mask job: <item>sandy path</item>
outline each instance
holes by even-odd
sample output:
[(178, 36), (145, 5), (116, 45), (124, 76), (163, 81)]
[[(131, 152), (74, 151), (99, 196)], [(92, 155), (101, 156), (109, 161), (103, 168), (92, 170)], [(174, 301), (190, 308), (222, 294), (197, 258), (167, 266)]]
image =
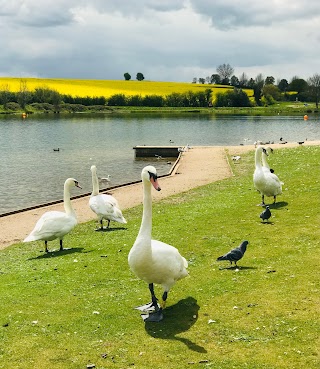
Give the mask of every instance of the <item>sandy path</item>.
[[(202, 147), (194, 147), (183, 153), (179, 162), (172, 174), (158, 180), (162, 190), (159, 192), (153, 191), (153, 200), (157, 201), (177, 193), (186, 191), (196, 187), (232, 176), (232, 172), (227, 157), (227, 150), (230, 155), (238, 155), (254, 149), (254, 145), (247, 145), (243, 146), (234, 146), (222, 147), (218, 146)], [(56, 204), (7, 216), (0, 218), (0, 250), (11, 244), (19, 242), (25, 238), (33, 228), (36, 222), (43, 213), (50, 210), (63, 210), (63, 204)], [(142, 202), (142, 183), (125, 186), (110, 191), (117, 199), (122, 210), (138, 205)], [(96, 218), (95, 215), (88, 206), (88, 197), (72, 200), (79, 222), (85, 222)], [(299, 145), (294, 143), (284, 145), (274, 144), (273, 148), (295, 147)], [(310, 141), (307, 145), (320, 145), (319, 141)]]

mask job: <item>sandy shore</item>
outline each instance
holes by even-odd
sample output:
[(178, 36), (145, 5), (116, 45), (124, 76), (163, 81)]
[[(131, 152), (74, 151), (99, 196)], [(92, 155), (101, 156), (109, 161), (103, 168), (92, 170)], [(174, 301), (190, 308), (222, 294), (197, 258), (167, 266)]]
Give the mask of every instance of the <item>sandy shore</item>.
[[(177, 165), (171, 175), (158, 180), (162, 190), (159, 192), (154, 191), (153, 196), (154, 202), (177, 193), (187, 191), (193, 188), (232, 176), (232, 171), (227, 158), (227, 152), (231, 155), (240, 155), (250, 150), (254, 150), (254, 145), (246, 145), (242, 146), (231, 146), (223, 147), (219, 146), (201, 147), (194, 147), (183, 153)], [(0, 249), (21, 241), (28, 235), (33, 228), (36, 222), (44, 212), (52, 210), (63, 210), (63, 204), (57, 204), (7, 216), (0, 218)], [(142, 183), (120, 187), (109, 192), (116, 197), (122, 210), (135, 206), (142, 203)], [(72, 202), (78, 218), (79, 223), (88, 221), (97, 218), (91, 210), (88, 205), (89, 197), (83, 197)], [(297, 147), (298, 143), (289, 143), (287, 144), (276, 144), (270, 145), (274, 148), (278, 148)], [(303, 145), (320, 145), (320, 141), (308, 141)]]

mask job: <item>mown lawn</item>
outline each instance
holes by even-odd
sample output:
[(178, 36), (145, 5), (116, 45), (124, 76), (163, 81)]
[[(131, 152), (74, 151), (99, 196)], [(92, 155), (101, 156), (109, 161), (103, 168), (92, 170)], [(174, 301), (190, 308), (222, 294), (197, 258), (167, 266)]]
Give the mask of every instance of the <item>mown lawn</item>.
[[(125, 229), (115, 224), (110, 232), (95, 232), (96, 222), (78, 225), (65, 239), (67, 250), (46, 255), (41, 242), (14, 245), (0, 252), (0, 299), (1, 303), (0, 324), (0, 368), (51, 368), (85, 368), (91, 363), (97, 368), (205, 368), (282, 368), (318, 368), (320, 343), (319, 298), (320, 279), (319, 275), (320, 243), (319, 220), (319, 168), (320, 146), (302, 146), (297, 148), (277, 150), (270, 160), (271, 166), (285, 184), (283, 195), (279, 196), (277, 205), (271, 207), (272, 214), (271, 223), (262, 224), (260, 220), (260, 195), (253, 189), (252, 178), (254, 166), (253, 152), (244, 155), (238, 164), (232, 163), (234, 177), (165, 199), (154, 204), (153, 237), (176, 246), (189, 262), (190, 277), (178, 282), (169, 294), (164, 320), (159, 323), (144, 323), (134, 307), (150, 300), (147, 285), (134, 277), (128, 268), (127, 256), (140, 227), (142, 207), (138, 206), (123, 212), (128, 221)], [(249, 242), (248, 249), (238, 268), (231, 268), (227, 262), (216, 263), (216, 258), (236, 246), (246, 238)], [(58, 248), (58, 241), (52, 241), (50, 248)]]

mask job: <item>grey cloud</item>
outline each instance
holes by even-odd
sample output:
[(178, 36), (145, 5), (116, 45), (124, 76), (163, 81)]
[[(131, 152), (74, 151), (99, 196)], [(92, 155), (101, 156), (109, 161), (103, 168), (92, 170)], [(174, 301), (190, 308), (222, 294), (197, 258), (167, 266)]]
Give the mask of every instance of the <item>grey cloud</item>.
[(214, 28), (225, 30), (241, 27), (252, 26), (269, 26), (274, 23), (283, 23), (299, 19), (309, 21), (320, 14), (320, 3), (315, 0), (308, 1), (308, 3), (298, 0), (283, 0), (280, 2), (275, 0), (271, 1), (241, 0), (215, 0), (214, 2), (210, 0), (190, 0), (190, 4), (195, 11), (205, 17), (210, 19)]

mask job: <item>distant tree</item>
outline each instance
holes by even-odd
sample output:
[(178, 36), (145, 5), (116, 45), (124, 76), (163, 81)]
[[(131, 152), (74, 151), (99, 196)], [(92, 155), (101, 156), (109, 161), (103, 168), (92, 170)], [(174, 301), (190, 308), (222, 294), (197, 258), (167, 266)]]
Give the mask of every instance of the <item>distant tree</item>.
[(126, 106), (127, 104), (127, 100), (125, 95), (123, 94), (115, 94), (108, 98), (107, 103), (110, 106)]
[(273, 85), (274, 84), (265, 84), (263, 88), (262, 89), (262, 94), (267, 100), (268, 98), (270, 102), (277, 101), (281, 100), (281, 95), (280, 91), (278, 87)]
[(299, 94), (304, 91), (308, 88), (308, 84), (305, 80), (298, 77), (293, 77), (289, 85), (289, 90), (291, 91), (295, 91)]
[(267, 78), (266, 76), (265, 83), (266, 85), (270, 85), (269, 84), (273, 85), (275, 82), (275, 78), (272, 76), (268, 76)]
[(241, 73), (243, 74), (239, 77), (239, 85), (241, 88), (249, 86), (248, 85), (248, 78), (246, 74), (245, 73)]
[(210, 82), (210, 78), (208, 75), (205, 79), (205, 81), (208, 85)]
[(126, 81), (129, 81), (131, 79), (131, 75), (127, 72), (125, 74), (124, 72), (124, 77)]
[(10, 91), (10, 85), (8, 84), (3, 84), (0, 88), (0, 104), (4, 105), (5, 109), (6, 108), (6, 104), (10, 101), (11, 94), (12, 95)]
[(318, 109), (320, 94), (320, 75), (318, 74), (314, 74), (313, 76), (308, 79), (309, 91), (310, 94), (316, 104), (316, 108)]
[(136, 78), (139, 82), (140, 81), (144, 80), (144, 75), (142, 73), (138, 72), (136, 76)]
[(285, 79), (281, 79), (278, 85), (279, 90), (282, 92), (283, 92), (287, 91), (289, 84), (287, 80)]
[(204, 84), (205, 82), (205, 78), (200, 78), (198, 79), (199, 83)]
[(197, 77), (194, 77), (192, 83), (195, 83), (193, 84), (197, 83)]
[(214, 105), (216, 107), (250, 107), (251, 105), (248, 95), (244, 92), (243, 93), (242, 89), (235, 88), (224, 93), (217, 93)]
[(255, 80), (254, 87), (253, 85), (254, 98), (257, 105), (261, 105), (261, 100), (260, 102), (262, 95), (262, 89), (264, 85), (264, 79), (262, 73), (258, 74)]
[(210, 78), (210, 83), (213, 84), (221, 84), (221, 79), (219, 74), (212, 74)]
[(251, 79), (247, 82), (247, 87), (253, 89), (255, 84), (255, 80), (253, 78), (249, 78)]
[(239, 79), (234, 75), (233, 75), (230, 80), (230, 84), (235, 87), (239, 87), (240, 85)]
[(229, 65), (231, 64), (221, 64), (223, 65), (219, 65), (216, 70), (219, 75), (221, 79), (221, 83), (224, 84), (229, 84), (230, 77), (233, 75), (234, 71), (234, 69)]
[(20, 88), (18, 94), (18, 102), (23, 110), (31, 99), (31, 94), (28, 88), (26, 80), (20, 80)]

